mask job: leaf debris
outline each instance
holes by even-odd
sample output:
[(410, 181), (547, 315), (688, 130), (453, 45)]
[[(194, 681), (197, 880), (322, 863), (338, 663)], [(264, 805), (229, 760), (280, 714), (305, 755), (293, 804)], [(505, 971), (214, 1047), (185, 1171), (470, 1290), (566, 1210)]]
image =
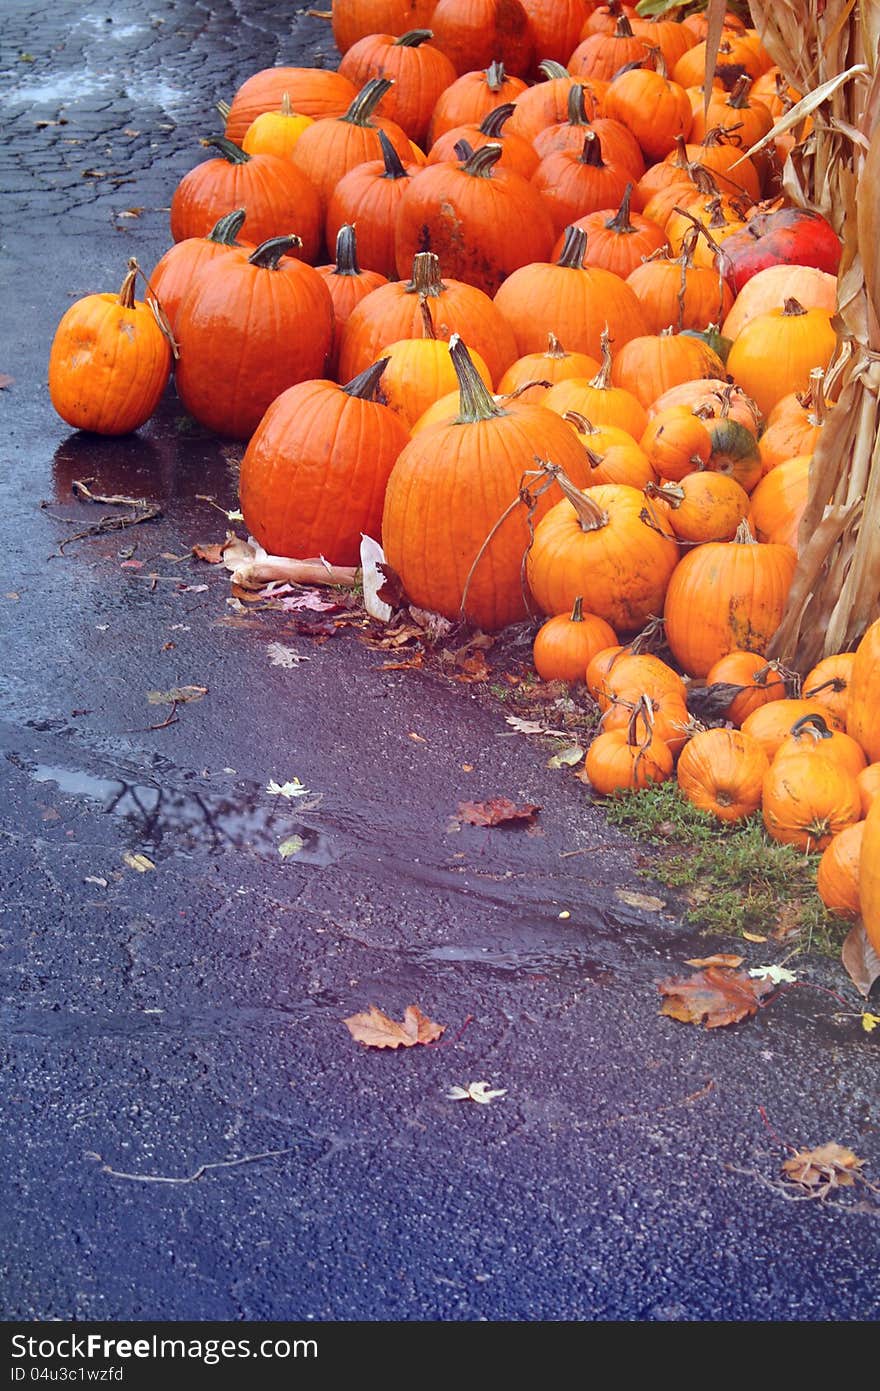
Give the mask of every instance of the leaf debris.
[(389, 1048), (393, 1049), (431, 1043), (440, 1038), (445, 1031), (446, 1026), (438, 1024), (427, 1017), (416, 1004), (406, 1008), (402, 1023), (393, 1020), (375, 1006), (371, 1006), (369, 1012), (358, 1013), (343, 1020), (353, 1039), (365, 1046), (384, 1049)]

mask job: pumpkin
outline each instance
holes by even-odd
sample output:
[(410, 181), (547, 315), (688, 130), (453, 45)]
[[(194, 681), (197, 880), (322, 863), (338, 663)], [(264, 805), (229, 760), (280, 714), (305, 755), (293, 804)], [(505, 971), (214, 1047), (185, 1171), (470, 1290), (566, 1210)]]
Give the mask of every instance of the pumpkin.
[(752, 494), (752, 518), (758, 540), (783, 542), (797, 550), (800, 522), (808, 499), (811, 455), (803, 455), (788, 460), (769, 471), (762, 479)]
[(818, 213), (796, 207), (784, 207), (768, 213), (757, 213), (749, 218), (744, 228), (724, 244), (724, 270), (733, 291), (737, 295), (750, 278), (769, 266), (780, 264), (812, 266), (833, 275), (837, 274), (841, 253), (841, 242), (828, 222)]
[(396, 38), (390, 33), (370, 32), (348, 48), (339, 65), (339, 72), (350, 80), (356, 89), (361, 89), (372, 77), (390, 78), (395, 85), (381, 98), (381, 113), (399, 125), (411, 140), (420, 145), (425, 141), (434, 107), (444, 91), (456, 80), (457, 73), (446, 55), (430, 42), (433, 36), (431, 29), (413, 29)]
[(334, 40), (339, 51), (344, 54), (365, 36), (384, 31), (394, 34), (402, 34), (415, 28), (421, 28), (430, 23), (436, 0), (332, 0), (332, 24)]
[[(387, 558), (412, 602), (454, 620), (465, 617), (486, 631), (495, 631), (526, 615), (521, 578), (523, 555), (530, 541), (526, 509), (518, 499), (524, 475), (534, 472), (535, 456), (549, 457), (577, 477), (584, 476), (584, 453), (568, 425), (539, 405), (496, 404), (478, 376), (460, 339), (455, 334), (449, 346), (462, 389), (457, 420), (425, 429), (414, 436), (399, 457), (387, 487), (381, 537)], [(535, 497), (534, 516), (539, 519), (552, 505), (553, 493), (547, 487)], [(553, 612), (573, 607), (573, 598)]]
[(544, 59), (555, 60), (563, 64), (578, 43), (585, 18), (586, 0), (519, 0), (527, 15), (535, 53)]
[(659, 335), (640, 335), (631, 338), (616, 354), (612, 370), (612, 382), (632, 392), (646, 409), (673, 386), (701, 377), (722, 378), (726, 369), (717, 354), (699, 340), (664, 329)]
[(645, 47), (642, 41), (635, 37), (625, 13), (617, 19), (613, 33), (590, 33), (572, 52), (567, 65), (571, 73), (610, 81), (624, 65), (634, 62), (641, 62), (645, 55)]
[(659, 487), (650, 483), (645, 488), (647, 497), (658, 499), (668, 505), (668, 524), (679, 541), (693, 545), (733, 540), (741, 523), (747, 518), (749, 511), (749, 496), (735, 480), (722, 474), (706, 471), (690, 472), (678, 483), (668, 482)]
[(589, 486), (594, 487), (603, 484), (623, 484), (640, 489), (657, 482), (657, 476), (647, 456), (635, 440), (622, 431), (613, 428), (599, 429), (577, 412), (567, 411), (562, 417), (572, 425), (585, 449), (590, 470)]
[[(699, 11), (685, 17), (681, 22), (683, 27), (692, 34), (697, 44), (706, 42), (710, 20), (706, 11)], [(731, 33), (741, 35), (745, 32), (746, 27), (742, 19), (730, 10), (722, 15), (722, 37), (728, 37)]]
[(303, 558), (320, 555), (336, 565), (358, 565), (362, 534), (379, 535), (385, 488), (396, 459), (409, 440), (407, 428), (379, 401), (380, 379), (386, 363), (381, 360), (345, 387), (326, 380), (308, 380), (283, 391), (271, 404), (252, 437), (242, 461), (240, 480), (241, 507), (248, 530), (270, 554)]
[(696, 45), (697, 39), (684, 25), (674, 19), (644, 18), (636, 11), (628, 17), (634, 36), (640, 39), (649, 55), (652, 49), (659, 52), (667, 69), (671, 71), (680, 58), (692, 47)]
[(875, 952), (880, 953), (880, 801), (871, 807), (865, 820), (859, 875), (859, 894), (861, 914), (868, 939)]
[(234, 249), (205, 269), (182, 300), (178, 317), (179, 360), (175, 382), (184, 409), (203, 425), (221, 435), (247, 440), (272, 401), (285, 389), (303, 380), (320, 377), (333, 339), (333, 306), (327, 286), (315, 269), (288, 253), (298, 245), (295, 235), (269, 239), (249, 255)]
[(762, 465), (754, 434), (742, 424), (731, 418), (723, 417), (716, 421), (707, 420), (712, 446), (708, 468), (732, 478), (748, 493), (755, 489), (762, 477)]
[(601, 733), (592, 742), (585, 758), (585, 771), (593, 789), (601, 795), (610, 795), (624, 791), (644, 788), (653, 783), (662, 782), (671, 776), (674, 764), (673, 756), (669, 748), (653, 731), (653, 718), (647, 702), (640, 702), (629, 718), (627, 727)]
[[(575, 220), (572, 225), (588, 234), (586, 247), (582, 260), (583, 266), (592, 266), (609, 271), (624, 279), (647, 258), (667, 244), (665, 233), (657, 224), (630, 210), (633, 187), (631, 181), (627, 186), (617, 211), (606, 209), (591, 213)], [(557, 260), (564, 246), (565, 231), (555, 244), (552, 255)]]
[(669, 483), (678, 483), (695, 470), (703, 468), (708, 464), (712, 451), (712, 437), (703, 420), (688, 407), (683, 405), (669, 407), (661, 411), (650, 420), (640, 439), (641, 447), (647, 455), (657, 476)]
[(498, 380), (518, 355), (512, 330), (491, 299), (477, 288), (453, 279), (441, 280), (439, 260), (433, 253), (427, 252), (414, 257), (411, 279), (384, 286), (365, 298), (352, 314), (343, 331), (340, 349), (340, 373), (347, 379), (356, 375), (376, 360), (384, 344), (419, 334), (422, 322), (420, 300), (425, 296), (437, 336), (448, 340), (455, 331), (478, 351), (486, 363), (493, 380)]
[(826, 908), (835, 916), (850, 919), (858, 918), (860, 911), (859, 880), (861, 851), (866, 823), (860, 821), (845, 827), (832, 839), (822, 854), (817, 871), (817, 890)]
[(788, 299), (782, 310), (772, 310), (751, 320), (742, 330), (731, 348), (727, 364), (728, 371), (766, 415), (786, 393), (807, 390), (813, 368), (827, 368), (836, 349), (837, 340), (828, 311), (820, 309), (806, 310), (795, 300)]
[(704, 677), (717, 659), (735, 649), (764, 652), (780, 623), (795, 567), (796, 555), (789, 546), (757, 543), (746, 522), (742, 524), (733, 542), (707, 543), (689, 552), (679, 563), (667, 589), (665, 611), (667, 641), (675, 659), (693, 676)]
[(679, 675), (653, 652), (640, 650), (640, 642), (637, 637), (629, 645), (616, 648), (613, 655), (606, 648), (606, 659), (592, 668), (594, 678), (598, 677), (594, 697), (603, 713), (609, 711), (616, 700), (629, 691), (637, 689), (655, 700), (670, 698), (684, 707), (687, 697), (685, 683)]
[(843, 653), (823, 659), (804, 678), (802, 685), (804, 698), (830, 713), (836, 719), (845, 725), (850, 699), (850, 689), (855, 658), (855, 653)]
[(580, 37), (582, 41), (593, 33), (605, 34), (614, 34), (621, 16), (625, 16), (630, 23), (637, 17), (637, 11), (635, 7), (619, 0), (609, 0), (609, 3), (596, 6), (588, 16), (583, 25)]
[(518, 0), (439, 0), (431, 18), (435, 46), (446, 54), (460, 76), (499, 59), (510, 73), (524, 77), (531, 67), (534, 55), (534, 41), (526, 12)]
[(538, 402), (555, 382), (568, 379), (572, 377), (589, 378), (600, 370), (599, 362), (583, 352), (567, 352), (554, 333), (550, 332), (548, 336), (548, 345), (546, 351), (523, 355), (511, 364), (497, 384), (498, 395), (516, 393), (517, 399), (524, 401)]
[(379, 139), (380, 129), (384, 132), (402, 161), (410, 161), (414, 156), (407, 134), (393, 121), (375, 113), (379, 102), (392, 85), (386, 78), (369, 79), (343, 115), (315, 121), (299, 138), (292, 157), (295, 164), (306, 176), (318, 194), (323, 216), (327, 211), (330, 199), (341, 179), (356, 166), (382, 157), (382, 145)]
[(412, 163), (404, 164), (384, 131), (379, 131), (382, 160), (367, 161), (354, 167), (340, 181), (331, 195), (327, 210), (325, 228), (328, 244), (333, 246), (342, 226), (348, 223), (357, 226), (360, 258), (366, 268), (389, 279), (397, 277), (394, 248), (395, 226), (398, 205), (416, 168)]
[(762, 794), (762, 816), (767, 833), (777, 842), (792, 845), (809, 853), (824, 850), (835, 835), (861, 818), (860, 799), (855, 777), (847, 770), (829, 758), (807, 752), (798, 752), (773, 761), (764, 779)]
[(701, 102), (694, 116), (691, 132), (692, 138), (696, 143), (703, 139), (709, 130), (720, 129), (725, 130), (732, 142), (745, 152), (764, 137), (773, 126), (773, 119), (764, 103), (751, 97), (751, 78), (744, 76), (738, 80), (730, 94), (715, 91), (711, 92), (707, 110)]
[(723, 323), (722, 330), (725, 336), (734, 340), (751, 320), (774, 309), (781, 309), (787, 299), (794, 299), (806, 309), (820, 308), (832, 313), (836, 310), (837, 294), (837, 277), (814, 267), (780, 264), (769, 266), (753, 275), (737, 294), (733, 306)]
[(568, 116), (569, 91), (574, 84), (584, 87), (585, 111), (589, 120), (599, 115), (602, 95), (607, 85), (582, 76), (574, 76), (558, 62), (546, 59), (538, 65), (544, 80), (524, 89), (514, 99), (515, 109), (511, 128), (531, 142), (545, 128), (564, 122)]
[[(716, 128), (708, 131), (700, 142), (676, 142), (676, 151), (666, 157), (666, 163), (675, 168), (696, 171), (692, 168), (697, 165), (710, 175), (718, 193), (740, 201), (747, 207), (761, 197), (761, 180), (757, 169), (751, 158), (743, 154), (742, 148), (734, 142), (734, 132)], [(700, 106), (704, 99), (700, 89)]]
[[(762, 64), (750, 46), (744, 43), (742, 37), (729, 31), (723, 35), (718, 46), (715, 68), (715, 79), (723, 82), (729, 77), (739, 81), (744, 69), (746, 76), (753, 80), (760, 76), (763, 69)], [(673, 79), (685, 88), (701, 85), (704, 80), (707, 59), (706, 54), (707, 41), (703, 39), (690, 49), (678, 60), (673, 69)]]
[(789, 733), (781, 743), (775, 755), (777, 760), (795, 753), (812, 752), (824, 758), (828, 758), (844, 767), (856, 778), (867, 766), (867, 759), (858, 742), (844, 732), (830, 728), (823, 717), (817, 714), (808, 714), (796, 720)]
[(237, 209), (220, 217), (207, 236), (190, 238), (174, 243), (158, 262), (149, 279), (149, 288), (160, 305), (173, 332), (182, 298), (200, 270), (216, 258), (225, 254), (228, 249), (241, 246), (237, 239), (245, 219), (245, 209)]
[(815, 453), (829, 408), (824, 396), (824, 370), (815, 368), (810, 375), (810, 385), (806, 393), (790, 393), (780, 399), (768, 417), (765, 429), (759, 441), (759, 450), (765, 475), (794, 457)]
[(636, 682), (630, 686), (611, 692), (609, 706), (600, 723), (603, 733), (626, 728), (633, 713), (640, 704), (649, 709), (652, 715), (654, 735), (664, 743), (675, 757), (687, 742), (689, 718), (685, 700), (666, 692), (653, 697), (641, 691)]
[(54, 335), (49, 358), (49, 392), (55, 411), (72, 427), (104, 435), (124, 435), (139, 428), (153, 413), (167, 383), (171, 362), (170, 343), (155, 314), (150, 296), (145, 302), (135, 300), (135, 285), (139, 267), (132, 259), (118, 294), (106, 293), (92, 294), (77, 301), (66, 310)]
[(289, 93), (284, 91), (279, 110), (264, 112), (257, 116), (248, 128), (241, 142), (242, 149), (249, 155), (269, 153), (284, 158), (289, 158), (300, 135), (313, 122), (313, 118), (296, 112), (291, 108)]
[(604, 100), (606, 116), (617, 119), (631, 130), (648, 160), (658, 162), (676, 148), (676, 138), (686, 138), (691, 130), (692, 118), (689, 100), (683, 88), (658, 71), (643, 68), (621, 72), (612, 80)]
[(753, 711), (742, 723), (743, 730), (762, 744), (768, 757), (772, 761), (797, 720), (806, 715), (821, 713), (811, 703), (802, 699), (785, 697), (787, 698), (772, 701)]
[(573, 683), (584, 680), (587, 667), (596, 653), (617, 642), (617, 637), (610, 625), (596, 615), (583, 612), (583, 596), (576, 596), (571, 612), (554, 616), (543, 624), (536, 635), (533, 648), (533, 662), (538, 673), (544, 681), (560, 680)]
[(757, 434), (760, 415), (755, 404), (739, 386), (720, 379), (706, 379), (696, 378), (669, 389), (658, 397), (648, 409), (648, 415), (651, 420), (662, 411), (674, 406), (686, 406), (706, 423), (710, 421), (731, 420), (743, 425), (755, 438)]
[[(441, 397), (454, 390), (457, 380), (456, 371), (445, 340), (436, 338), (427, 302), (423, 300), (421, 306), (423, 323), (422, 336), (399, 340), (383, 348), (381, 356), (387, 360), (381, 386), (384, 404), (411, 429), (429, 407)], [(471, 349), (470, 359), (476, 371), (487, 388), (491, 391), (492, 381), (486, 364), (476, 351)]]
[(769, 768), (767, 756), (759, 743), (740, 731), (716, 728), (699, 731), (688, 741), (678, 761), (677, 779), (680, 792), (692, 805), (724, 822), (735, 822), (753, 814), (761, 804), (763, 781)]
[(638, 399), (630, 391), (611, 385), (612, 359), (608, 343), (608, 334), (603, 331), (600, 346), (602, 357), (602, 368), (592, 380), (574, 378), (558, 383), (548, 391), (542, 404), (562, 415), (573, 410), (596, 426), (614, 426), (624, 431), (634, 439), (640, 439), (646, 429), (647, 421), (644, 409)]
[[(634, 655), (652, 655), (651, 648), (662, 642), (662, 622), (652, 618), (645, 628), (624, 645), (614, 645), (597, 654), (588, 665), (586, 677), (587, 688), (602, 710), (608, 707), (610, 697), (607, 690), (614, 667), (625, 658)], [(640, 680), (663, 681), (664, 673), (655, 667), (650, 675), (640, 668)]]
[(720, 710), (724, 717), (739, 727), (756, 710), (765, 704), (785, 699), (788, 689), (785, 670), (776, 662), (768, 661), (763, 655), (743, 650), (735, 650), (728, 653), (712, 665), (706, 675), (707, 687), (729, 687), (730, 702)]
[(573, 221), (591, 212), (605, 209), (620, 203), (630, 179), (631, 171), (618, 164), (605, 163), (600, 138), (593, 129), (586, 129), (580, 151), (565, 149), (555, 151), (543, 158), (532, 176), (532, 186), (541, 194), (552, 219), (554, 236), (558, 236)]
[[(635, 294), (620, 278), (605, 270), (582, 264), (588, 236), (581, 228), (569, 227), (558, 260), (553, 264), (543, 258), (516, 270), (497, 290), (494, 303), (513, 329), (519, 355), (541, 351), (549, 332), (553, 332), (573, 350), (585, 353), (595, 358), (603, 354), (603, 334), (607, 333), (618, 343), (626, 343), (634, 334), (644, 331), (644, 320)], [(589, 411), (583, 411), (590, 419), (594, 418)]]
[(528, 89), (522, 79), (508, 74), (503, 62), (493, 61), (484, 70), (468, 71), (456, 80), (438, 99), (430, 121), (427, 139), (428, 147), (433, 146), (444, 133), (464, 124), (477, 124), (496, 107), (515, 100)]
[(703, 329), (708, 323), (720, 323), (732, 304), (732, 296), (722, 277), (714, 271), (694, 264), (693, 255), (694, 243), (692, 239), (679, 257), (659, 254), (645, 261), (631, 272), (626, 279), (638, 299), (650, 331), (657, 334), (670, 326), (679, 332), (685, 329)]
[(219, 157), (210, 159), (191, 170), (181, 179), (172, 197), (170, 219), (171, 233), (174, 241), (207, 236), (220, 217), (231, 208), (245, 207), (246, 215), (243, 230), (249, 242), (261, 243), (283, 230), (296, 233), (301, 242), (302, 259), (312, 262), (317, 259), (323, 239), (323, 220), (318, 196), (310, 181), (290, 159), (269, 154), (249, 155), (225, 137), (211, 136), (201, 143), (218, 149)]
[(243, 83), (236, 93), (227, 116), (224, 134), (231, 142), (240, 143), (256, 118), (263, 113), (279, 111), (286, 94), (292, 109), (300, 115), (316, 119), (342, 114), (356, 94), (356, 89), (345, 77), (333, 70), (301, 67), (273, 67), (254, 74)]
[(372, 270), (361, 270), (358, 261), (358, 251), (355, 230), (352, 225), (345, 224), (340, 228), (336, 237), (336, 259), (334, 264), (315, 268), (328, 288), (333, 306), (334, 318), (333, 348), (327, 365), (328, 374), (332, 376), (335, 368), (339, 342), (343, 328), (354, 309), (366, 295), (388, 282), (385, 276)]
[(502, 152), (500, 144), (490, 143), (473, 152), (464, 141), (459, 146), (462, 163), (445, 162), (424, 168), (413, 178), (399, 204), (394, 245), (399, 275), (403, 275), (417, 252), (431, 250), (437, 254), (451, 275), (493, 295), (510, 273), (534, 261), (545, 262), (554, 238), (553, 223), (534, 185), (517, 174), (497, 167)]
[(501, 147), (500, 168), (511, 170), (526, 179), (530, 179), (539, 162), (538, 155), (530, 142), (514, 131), (504, 129), (515, 111), (514, 103), (508, 102), (494, 108), (478, 124), (472, 123), (457, 126), (441, 135), (429, 150), (427, 165), (456, 160), (455, 146), (464, 139), (474, 151), (489, 143), (498, 143)]
[(857, 647), (851, 675), (850, 694), (846, 723), (847, 731), (859, 741), (871, 762), (880, 761), (880, 618), (870, 626)]
[(527, 563), (528, 581), (538, 604), (545, 613), (556, 614), (570, 607), (578, 593), (589, 591), (591, 610), (607, 620), (619, 632), (634, 633), (650, 616), (660, 611), (665, 591), (679, 555), (675, 542), (657, 532), (642, 519), (644, 499), (639, 490), (623, 485), (603, 485), (583, 493), (566, 480), (560, 480), (565, 497), (538, 523)]
[(698, 235), (694, 245), (694, 261), (717, 271), (722, 244), (744, 226), (744, 205), (738, 200), (716, 192), (707, 196), (698, 188), (694, 193), (685, 195), (682, 191), (664, 223), (664, 228), (671, 247), (675, 253), (679, 253), (688, 239), (700, 228), (704, 229), (711, 241), (703, 235)]
[(869, 811), (874, 802), (880, 798), (880, 763), (871, 763), (857, 776), (857, 780), (861, 801), (863, 816), (867, 817)]
[(591, 130), (599, 139), (599, 149), (603, 160), (626, 171), (631, 179), (639, 179), (645, 172), (644, 160), (637, 141), (627, 127), (619, 121), (587, 115), (588, 93), (583, 85), (573, 82), (568, 91), (567, 120), (543, 129), (534, 136), (532, 145), (540, 161), (561, 150), (569, 150), (580, 156), (583, 150), (584, 135)]

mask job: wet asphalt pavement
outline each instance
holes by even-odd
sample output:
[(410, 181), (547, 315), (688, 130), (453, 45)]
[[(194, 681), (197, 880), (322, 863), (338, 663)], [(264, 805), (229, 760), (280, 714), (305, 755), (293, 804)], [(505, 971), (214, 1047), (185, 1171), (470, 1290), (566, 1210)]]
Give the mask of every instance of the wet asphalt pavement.
[[(3, 778), (3, 1032), (4, 1318), (116, 1319), (863, 1320), (877, 1317), (879, 1205), (866, 1193), (796, 1204), (771, 1187), (784, 1154), (758, 1114), (793, 1144), (846, 1143), (880, 1175), (876, 1045), (829, 995), (795, 988), (743, 1026), (711, 1033), (659, 1017), (655, 980), (719, 945), (682, 927), (671, 900), (661, 913), (623, 904), (615, 889), (659, 890), (638, 877), (637, 848), (608, 826), (571, 775), (546, 768), (547, 749), (505, 732), (504, 708), (437, 674), (380, 670), (385, 657), (346, 631), (321, 646), (294, 631), (293, 616), (232, 611), (226, 575), (188, 558), (193, 541), (222, 539), (224, 519), (195, 495), (236, 505), (228, 451), (187, 424), (172, 393), (139, 436), (109, 443), (71, 434), (52, 412), (45, 381), (50, 335), (72, 298), (119, 285), (129, 254), (149, 269), (167, 245), (167, 209), (176, 180), (197, 159), (197, 137), (216, 128), (211, 105), (262, 65), (334, 59), (327, 26), (272, 0), (52, 6), (5, 0), (2, 260), (6, 312), (0, 321), (3, 437), (1, 747)], [(356, 1046), (339, 1021), (373, 1002), (397, 1017), (413, 1002), (448, 1027), (442, 1046), (379, 1054)], [(162, 505), (163, 520), (71, 544), (58, 556), (58, 542), (96, 518), (69, 490), (82, 477), (98, 492), (143, 496)], [(540, 834), (447, 826), (458, 801), (500, 795), (541, 804)], [(188, 684), (209, 688), (166, 729), (146, 692)], [(266, 781), (297, 777), (321, 799), (307, 812), (265, 795)], [(834, 962), (801, 957), (800, 975), (858, 1000)], [(447, 1087), (482, 1080), (507, 1091), (489, 1107), (445, 1100)], [(271, 665), (266, 646), (277, 639), (306, 658), (292, 669)], [(773, 944), (745, 947), (752, 965), (781, 956)], [(276, 846), (299, 833), (301, 855), (283, 862)], [(138, 874), (125, 853), (149, 855), (156, 869)]]

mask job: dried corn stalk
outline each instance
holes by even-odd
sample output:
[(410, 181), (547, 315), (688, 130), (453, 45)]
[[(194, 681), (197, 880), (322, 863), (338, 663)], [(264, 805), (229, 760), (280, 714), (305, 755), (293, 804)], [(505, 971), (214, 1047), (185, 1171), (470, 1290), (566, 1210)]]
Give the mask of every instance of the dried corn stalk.
[(783, 174), (786, 190), (796, 202), (823, 213), (843, 239), (837, 314), (842, 349), (838, 364), (839, 401), (823, 431), (811, 465), (809, 498), (801, 526), (799, 560), (786, 612), (772, 647), (772, 654), (804, 671), (824, 654), (849, 649), (870, 621), (880, 615), (880, 61), (880, 0), (749, 0), (753, 20), (769, 53), (792, 85), (807, 95), (800, 114), (812, 114), (814, 130), (790, 155)]

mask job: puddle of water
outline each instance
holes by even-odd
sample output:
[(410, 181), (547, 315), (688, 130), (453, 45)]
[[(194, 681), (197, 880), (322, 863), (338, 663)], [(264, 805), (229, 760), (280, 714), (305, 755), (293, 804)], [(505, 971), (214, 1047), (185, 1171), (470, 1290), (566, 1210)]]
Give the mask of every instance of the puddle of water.
[(229, 849), (244, 850), (279, 860), (278, 844), (296, 835), (303, 844), (290, 862), (323, 865), (331, 864), (336, 858), (326, 834), (288, 816), (276, 806), (277, 797), (268, 806), (264, 795), (253, 791), (234, 798), (198, 790), (99, 777), (80, 770), (44, 764), (27, 765), (16, 758), (11, 759), (39, 784), (55, 784), (63, 795), (96, 803), (104, 812), (124, 819), (137, 829), (138, 843), (185, 853), (218, 853)]
[(532, 934), (528, 943), (523, 945), (511, 944), (507, 949), (465, 944), (449, 944), (408, 953), (409, 957), (420, 964), (437, 963), (480, 965), (491, 971), (539, 976), (573, 970), (582, 978), (600, 982), (609, 976), (608, 967), (588, 956), (581, 942), (540, 940), (540, 934)]

